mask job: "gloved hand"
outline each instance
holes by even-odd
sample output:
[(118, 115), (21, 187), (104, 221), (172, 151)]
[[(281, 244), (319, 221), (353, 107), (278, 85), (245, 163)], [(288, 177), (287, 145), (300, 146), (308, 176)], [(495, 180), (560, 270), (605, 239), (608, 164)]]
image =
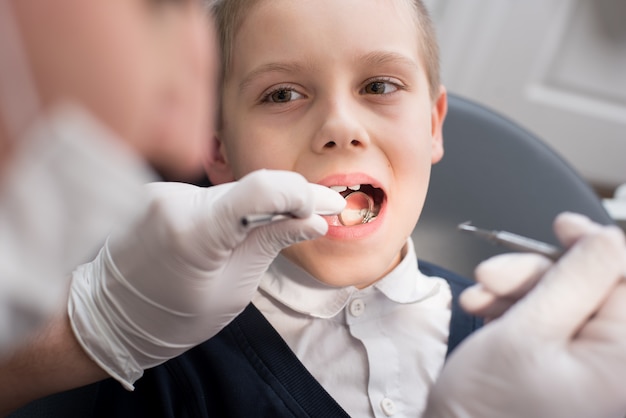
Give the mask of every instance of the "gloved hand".
[[(507, 253), (493, 257), (477, 266), (475, 273), (476, 285), (470, 287), (463, 292), (460, 297), (460, 304), (466, 311), (474, 315), (483, 317), (486, 323), (501, 315), (533, 288), (544, 274), (553, 264), (550, 259), (536, 254), (526, 253)], [(567, 249), (572, 246), (580, 236), (586, 233), (596, 232), (600, 231), (600, 225), (593, 222), (585, 216), (572, 213), (562, 213), (555, 219), (554, 230), (557, 237)]]
[[(80, 267), (73, 274), (69, 304), (69, 314), (75, 335), (90, 357), (128, 389), (142, 375), (142, 371), (176, 356), (215, 335), (246, 307), (257, 288), (259, 279), (281, 249), (299, 241), (316, 238), (326, 233), (328, 225), (316, 212), (340, 212), (346, 204), (342, 196), (326, 187), (308, 183), (301, 175), (291, 172), (261, 170), (248, 175), (238, 182), (206, 188), (176, 183), (156, 183), (148, 186), (153, 201), (143, 220), (128, 232), (111, 237), (93, 262)], [(289, 212), (296, 217), (254, 228), (242, 227), (241, 218), (246, 215)]]
[[(429, 396), (429, 402), (423, 417), (432, 418), (473, 417), (477, 418), (506, 417), (551, 417), (583, 418), (624, 417), (626, 409), (626, 386), (622, 383), (626, 372), (626, 286), (624, 282), (626, 267), (626, 245), (623, 233), (615, 227), (602, 227), (586, 222), (575, 216), (567, 215), (559, 218), (557, 229), (565, 247), (575, 243), (561, 259), (546, 271), (532, 290), (501, 316), (488, 324), (461, 344), (451, 356)], [(500, 271), (501, 280), (505, 280), (523, 261), (520, 257), (509, 266), (497, 259), (482, 267)], [(545, 270), (538, 262), (538, 270), (526, 269), (531, 275)]]

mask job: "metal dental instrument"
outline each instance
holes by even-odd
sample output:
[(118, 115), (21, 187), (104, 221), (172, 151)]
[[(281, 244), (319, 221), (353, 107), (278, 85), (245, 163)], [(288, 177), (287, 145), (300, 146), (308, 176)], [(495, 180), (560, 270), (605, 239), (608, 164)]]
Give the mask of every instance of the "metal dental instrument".
[[(247, 215), (242, 217), (240, 221), (242, 226), (249, 228), (261, 226), (274, 222), (284, 220), (297, 218), (293, 214), (289, 213), (266, 213), (262, 214)], [(325, 216), (336, 215), (336, 212), (332, 212), (316, 211), (315, 213), (318, 215)]]
[(265, 225), (277, 221), (281, 220), (292, 219), (296, 217), (289, 213), (275, 213), (273, 214), (264, 214), (248, 215), (241, 218), (241, 223), (243, 227), (250, 228)]
[(470, 221), (458, 224), (458, 229), (464, 231), (471, 233), (476, 236), (491, 242), (516, 251), (529, 252), (540, 254), (545, 256), (553, 260), (557, 260), (563, 253), (562, 250), (554, 246), (543, 242), (506, 231), (489, 230), (478, 228), (472, 225)]

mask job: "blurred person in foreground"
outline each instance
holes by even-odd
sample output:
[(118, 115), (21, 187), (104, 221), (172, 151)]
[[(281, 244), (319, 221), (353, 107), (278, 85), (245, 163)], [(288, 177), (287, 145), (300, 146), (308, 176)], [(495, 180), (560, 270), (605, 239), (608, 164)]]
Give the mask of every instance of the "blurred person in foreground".
[(207, 93), (218, 68), (213, 33), (201, 4), (197, 1), (113, 0), (104, 2), (13, 0), (0, 0), (0, 255), (0, 359), (38, 328), (49, 314), (61, 305), (69, 283), (69, 274), (75, 266), (92, 258), (114, 225), (128, 224), (146, 209), (146, 201), (142, 184), (156, 177), (154, 169), (169, 178), (188, 179), (198, 176), (214, 109), (213, 96)]

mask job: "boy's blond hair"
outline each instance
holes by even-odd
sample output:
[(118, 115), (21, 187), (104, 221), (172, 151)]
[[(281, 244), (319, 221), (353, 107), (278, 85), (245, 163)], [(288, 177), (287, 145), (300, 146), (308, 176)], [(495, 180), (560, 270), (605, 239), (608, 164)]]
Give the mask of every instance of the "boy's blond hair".
[[(222, 79), (227, 80), (229, 68), (232, 64), (231, 60), (234, 38), (250, 9), (263, 0), (208, 0), (209, 7), (214, 16), (216, 23), (223, 67), (222, 68)], [(429, 91), (431, 99), (435, 100), (439, 94), (440, 82), (439, 51), (435, 31), (427, 9), (421, 0), (394, 0), (398, 1), (409, 1), (415, 12), (415, 19), (422, 51), (422, 57), (429, 82)]]

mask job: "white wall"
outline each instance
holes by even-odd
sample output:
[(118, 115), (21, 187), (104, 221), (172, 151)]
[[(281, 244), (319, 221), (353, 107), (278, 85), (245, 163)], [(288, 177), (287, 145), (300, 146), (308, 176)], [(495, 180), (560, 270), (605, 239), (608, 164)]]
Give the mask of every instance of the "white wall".
[(436, 25), (441, 48), (443, 82), (451, 91), (476, 100), (507, 115), (542, 138), (566, 159), (593, 185), (604, 188), (612, 188), (626, 182), (626, 0), (426, 0)]

